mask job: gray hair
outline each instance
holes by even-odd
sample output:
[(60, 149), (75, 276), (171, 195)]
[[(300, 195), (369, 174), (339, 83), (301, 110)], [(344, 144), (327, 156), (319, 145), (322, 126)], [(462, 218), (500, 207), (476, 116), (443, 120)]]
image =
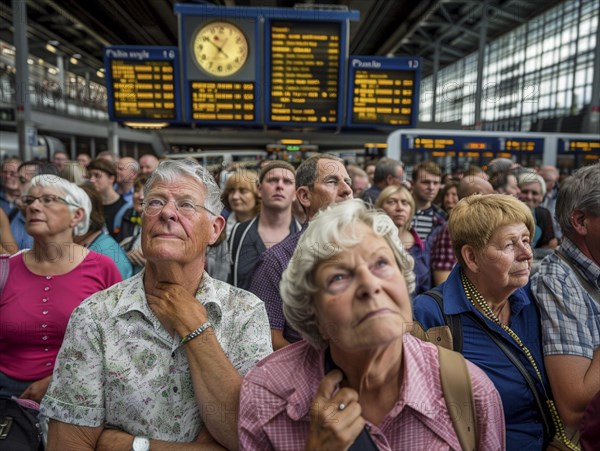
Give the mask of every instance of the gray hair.
[(161, 161), (157, 168), (152, 174), (146, 183), (143, 190), (145, 198), (154, 184), (158, 181), (169, 183), (179, 180), (183, 177), (190, 177), (196, 180), (205, 188), (204, 197), (204, 207), (213, 214), (218, 216), (223, 209), (223, 205), (221, 201), (221, 190), (208, 170), (196, 162), (186, 159), (181, 160), (165, 160)]
[(414, 260), (404, 249), (398, 235), (398, 229), (390, 218), (381, 211), (367, 209), (363, 201), (359, 199), (355, 199), (332, 205), (317, 214), (301, 237), (290, 262), (282, 277), (280, 288), (286, 320), (296, 330), (315, 348), (323, 350), (327, 345), (319, 330), (319, 322), (314, 304), (314, 296), (319, 290), (314, 281), (316, 270), (319, 264), (357, 245), (361, 240), (350, 225), (364, 224), (369, 227), (378, 235), (384, 238), (390, 247), (397, 263), (406, 281), (409, 292), (413, 294), (415, 287)]
[(73, 233), (75, 237), (84, 235), (88, 231), (90, 220), (90, 216), (92, 208), (91, 202), (86, 192), (75, 184), (61, 177), (51, 174), (45, 174), (41, 175), (37, 175), (32, 178), (30, 187), (28, 193), (36, 186), (43, 188), (53, 188), (58, 190), (67, 202), (69, 202), (68, 207), (73, 214), (79, 208), (83, 209), (84, 213), (83, 219), (75, 227)]
[(318, 160), (330, 160), (339, 162), (343, 164), (343, 160), (335, 155), (325, 153), (321, 153), (312, 156), (302, 162), (296, 170), (296, 188), (305, 186), (312, 189), (317, 179), (318, 173)]
[(534, 172), (530, 171), (522, 172), (518, 177), (518, 184), (520, 189), (524, 184), (533, 183), (538, 183), (540, 186), (540, 190), (542, 198), (546, 196), (546, 184), (543, 178), (538, 174)]
[(403, 166), (400, 161), (389, 158), (384, 158), (377, 163), (374, 174), (373, 179), (373, 183), (377, 184), (385, 180), (389, 176), (396, 177), (397, 173), (397, 168)]
[(571, 222), (571, 216), (574, 210), (580, 210), (588, 212), (596, 217), (600, 216), (600, 163), (578, 169), (571, 177), (570, 177), (562, 183), (558, 193), (556, 207), (556, 218), (563, 232), (568, 235), (574, 232)]

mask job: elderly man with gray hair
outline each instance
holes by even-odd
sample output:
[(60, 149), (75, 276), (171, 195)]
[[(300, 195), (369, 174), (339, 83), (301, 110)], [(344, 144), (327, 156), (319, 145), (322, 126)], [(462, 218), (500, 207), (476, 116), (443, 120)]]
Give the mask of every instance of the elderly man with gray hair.
[(558, 411), (564, 423), (574, 428), (578, 428), (586, 406), (600, 389), (600, 163), (579, 169), (562, 185), (557, 197), (556, 212), (558, 221), (565, 236), (560, 248), (543, 260), (538, 273), (532, 278), (532, 290), (540, 307), (543, 336), (544, 361)]
[(264, 304), (252, 294), (212, 278), (204, 271), (206, 248), (219, 237), (225, 222), (219, 214), (222, 208), (219, 189), (211, 175), (196, 162), (182, 161), (163, 161), (145, 184), (142, 221), (142, 248), (146, 261), (145, 269), (131, 278), (87, 299), (73, 312), (57, 362), (52, 383), (42, 405), (42, 414), (49, 418), (48, 450), (133, 449), (137, 451), (194, 449), (202, 444), (237, 449), (237, 425), (239, 394), (242, 376), (262, 358), (271, 352), (270, 330)]

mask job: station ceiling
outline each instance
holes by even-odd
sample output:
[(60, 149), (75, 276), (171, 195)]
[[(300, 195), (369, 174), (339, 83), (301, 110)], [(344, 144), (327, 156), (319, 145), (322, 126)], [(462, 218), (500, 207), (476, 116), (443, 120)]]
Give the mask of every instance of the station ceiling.
[[(463, 0), (459, 1), (443, 0), (207, 0), (187, 3), (213, 4), (224, 7), (268, 7), (291, 8), (298, 4), (307, 4), (325, 8), (343, 8), (360, 11), (360, 22), (350, 22), (349, 55), (407, 56), (421, 56), (423, 60), (423, 77), (433, 72), (434, 53), (438, 42), (440, 69), (477, 50), (480, 43), (480, 32), (483, 17), (487, 19), (487, 40), (491, 40), (524, 23), (561, 0)], [(58, 50), (68, 56), (79, 55), (79, 64), (67, 67), (70, 71), (82, 74), (88, 72), (99, 81), (94, 73), (103, 66), (102, 57), (104, 45), (161, 45), (176, 46), (178, 41), (177, 19), (173, 11), (175, 0), (26, 0), (29, 53), (51, 62), (55, 57), (46, 48), (48, 42), (54, 41)], [(0, 39), (13, 43), (12, 2), (21, 0), (2, 0), (0, 6)]]

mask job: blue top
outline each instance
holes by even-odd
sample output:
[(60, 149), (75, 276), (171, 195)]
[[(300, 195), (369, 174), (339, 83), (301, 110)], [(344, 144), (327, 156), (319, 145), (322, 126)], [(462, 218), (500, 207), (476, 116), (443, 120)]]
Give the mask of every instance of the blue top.
[(415, 296), (427, 291), (432, 288), (432, 282), (430, 265), (431, 257), (431, 246), (429, 240), (425, 241), (422, 241), (413, 226), (409, 231), (415, 240), (414, 244), (408, 251), (413, 258), (415, 263), (413, 271), (414, 271), (416, 277)]
[(132, 264), (123, 250), (111, 235), (102, 233), (87, 247), (91, 250), (107, 256), (113, 260), (117, 266), (121, 275), (124, 280), (132, 276), (133, 274)]
[[(540, 382), (530, 362), (511, 337), (500, 327), (488, 319), (473, 306), (464, 293), (460, 276), (461, 267), (458, 263), (453, 269), (448, 279), (436, 289), (442, 291), (444, 302), (444, 310), (447, 315), (460, 315), (463, 335), (463, 356), (480, 367), (493, 382), (500, 395), (503, 404), (506, 428), (506, 450), (542, 450), (544, 445), (544, 427), (533, 394), (519, 371), (474, 320), (468, 317), (463, 313), (472, 312), (482, 318), (489, 327), (503, 338), (506, 344), (514, 348), (523, 364), (529, 371), (533, 380)], [(539, 312), (528, 285), (515, 291), (509, 298), (511, 313), (509, 326), (519, 337), (523, 343), (530, 351), (542, 375), (546, 392), (550, 392), (543, 361)], [(427, 295), (420, 295), (413, 300), (413, 314), (415, 319), (421, 323), (425, 330), (435, 326), (445, 325), (444, 319), (436, 301)]]
[(25, 217), (20, 209), (17, 214), (13, 219), (10, 224), (10, 228), (14, 238), (19, 250), (28, 249), (32, 248), (33, 244), (33, 238), (28, 234), (26, 230)]

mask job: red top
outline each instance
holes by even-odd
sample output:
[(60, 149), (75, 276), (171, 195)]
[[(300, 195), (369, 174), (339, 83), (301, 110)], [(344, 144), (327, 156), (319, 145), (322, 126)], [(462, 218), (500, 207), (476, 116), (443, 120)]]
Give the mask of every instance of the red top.
[(0, 296), (0, 371), (12, 378), (23, 381), (33, 381), (41, 379), (52, 374), (56, 358), (61, 345), (69, 318), (74, 308), (91, 295), (121, 281), (121, 276), (115, 264), (109, 257), (90, 251), (84, 260), (75, 268), (67, 274), (42, 276), (33, 273), (25, 266), (22, 253), (10, 258), (8, 281)]

